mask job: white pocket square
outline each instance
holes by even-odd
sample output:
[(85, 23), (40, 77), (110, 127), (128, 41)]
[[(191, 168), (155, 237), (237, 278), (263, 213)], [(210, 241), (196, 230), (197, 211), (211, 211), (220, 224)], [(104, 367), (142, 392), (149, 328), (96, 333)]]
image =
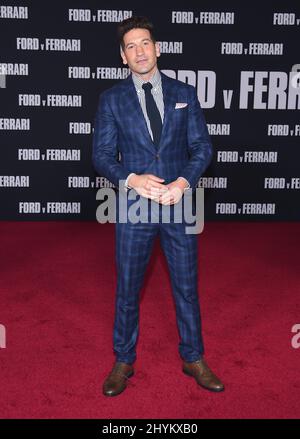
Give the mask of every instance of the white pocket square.
[(189, 104), (187, 103), (176, 103), (175, 108), (176, 109), (184, 108)]

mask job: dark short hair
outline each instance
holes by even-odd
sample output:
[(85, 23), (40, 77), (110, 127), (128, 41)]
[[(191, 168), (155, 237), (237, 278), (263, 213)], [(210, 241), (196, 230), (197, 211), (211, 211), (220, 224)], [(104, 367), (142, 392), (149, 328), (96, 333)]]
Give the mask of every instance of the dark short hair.
[(117, 30), (117, 32), (120, 44), (123, 50), (124, 48), (124, 42), (123, 38), (126, 33), (133, 29), (139, 28), (143, 29), (147, 29), (149, 31), (151, 38), (154, 43), (156, 42), (153, 32), (154, 27), (147, 17), (143, 16), (135, 16), (128, 18), (119, 23)]

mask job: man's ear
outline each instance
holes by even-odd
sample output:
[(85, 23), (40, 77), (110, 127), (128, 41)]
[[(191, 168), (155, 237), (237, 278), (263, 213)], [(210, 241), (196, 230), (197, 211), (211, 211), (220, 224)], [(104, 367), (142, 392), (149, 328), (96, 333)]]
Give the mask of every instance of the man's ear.
[(123, 64), (127, 65), (125, 64), (127, 64), (127, 60), (123, 50), (121, 46), (120, 47), (120, 54), (122, 58), (123, 62)]
[(156, 42), (155, 45), (156, 53), (156, 57), (160, 57), (161, 53), (160, 52), (160, 47), (158, 42)]

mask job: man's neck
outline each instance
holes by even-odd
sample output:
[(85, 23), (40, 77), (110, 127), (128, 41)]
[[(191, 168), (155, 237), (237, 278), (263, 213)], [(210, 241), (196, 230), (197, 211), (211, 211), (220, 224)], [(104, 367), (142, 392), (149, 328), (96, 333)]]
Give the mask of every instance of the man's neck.
[(134, 72), (131, 73), (136, 76), (141, 80), (144, 82), (149, 82), (151, 80), (158, 70), (157, 66), (154, 71), (149, 74), (141, 75), (138, 74)]

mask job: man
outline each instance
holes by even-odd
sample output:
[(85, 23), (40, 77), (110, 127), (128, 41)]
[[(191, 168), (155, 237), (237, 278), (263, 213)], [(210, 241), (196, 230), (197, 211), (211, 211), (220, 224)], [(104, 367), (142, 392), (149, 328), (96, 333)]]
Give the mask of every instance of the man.
[[(118, 25), (122, 61), (132, 71), (129, 77), (101, 94), (95, 121), (93, 148), (93, 162), (96, 170), (119, 188), (119, 198), (125, 185), (127, 189), (126, 196), (133, 191), (147, 203), (172, 208), (180, 201), (186, 189), (195, 190), (199, 179), (209, 164), (212, 156), (212, 149), (206, 125), (194, 87), (167, 77), (157, 69), (157, 58), (161, 55), (153, 34), (153, 26), (146, 17), (130, 17)], [(133, 364), (136, 358), (136, 345), (138, 333), (139, 307), (139, 294), (155, 237), (159, 236), (169, 267), (176, 307), (176, 317), (180, 336), (179, 353), (183, 361), (183, 372), (195, 378), (197, 383), (208, 390), (219, 392), (225, 387), (209, 368), (203, 357), (204, 350), (201, 329), (201, 322), (197, 286), (197, 235), (186, 233), (185, 222), (123, 222), (116, 220), (116, 240), (117, 284), (113, 344), (116, 361), (103, 386), (103, 395), (112, 396), (120, 394), (126, 387), (126, 380), (134, 374)]]

